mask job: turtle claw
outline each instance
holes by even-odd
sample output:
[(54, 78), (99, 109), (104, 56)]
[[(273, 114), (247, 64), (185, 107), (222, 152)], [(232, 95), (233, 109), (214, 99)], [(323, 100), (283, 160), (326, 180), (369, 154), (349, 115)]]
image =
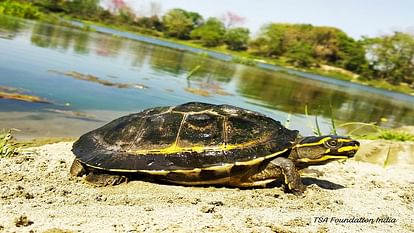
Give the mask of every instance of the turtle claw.
[(119, 175), (115, 175), (100, 173), (96, 174), (92, 172), (85, 177), (86, 181), (98, 186), (112, 186), (120, 184), (128, 181), (127, 177)]
[(298, 187), (294, 187), (296, 188), (289, 190), (296, 196), (301, 196), (303, 195), (305, 190), (306, 190), (306, 186), (302, 184), (301, 183)]

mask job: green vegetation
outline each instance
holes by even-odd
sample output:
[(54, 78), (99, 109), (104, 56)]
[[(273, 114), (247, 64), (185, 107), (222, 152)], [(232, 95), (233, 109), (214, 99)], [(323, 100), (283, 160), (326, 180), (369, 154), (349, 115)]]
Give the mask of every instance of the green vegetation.
[(242, 57), (238, 57), (234, 56), (232, 60), (233, 62), (245, 65), (254, 66), (256, 65), (256, 62), (253, 60), (249, 58)]
[(378, 132), (367, 135), (361, 136), (361, 138), (365, 139), (369, 139), (373, 140), (380, 139), (389, 140), (400, 141), (404, 142), (405, 141), (414, 141), (414, 135), (407, 132), (401, 131), (394, 129), (386, 129), (378, 127), (377, 126), (377, 131)]
[(13, 140), (12, 133), (11, 135), (11, 130), (8, 130), (7, 132), (3, 130), (4, 131), (0, 131), (0, 158), (9, 157), (10, 157), (14, 156), (18, 154), (18, 148)]
[(7, 0), (8, 1), (0, 1), (0, 14), (10, 15), (29, 19), (39, 19), (42, 15), (42, 14), (38, 8), (34, 6), (30, 3)]
[[(389, 129), (382, 127), (378, 126), (375, 122), (370, 123), (356, 122), (348, 122), (338, 125), (339, 128), (348, 128), (348, 134), (356, 138), (365, 139), (375, 140), (380, 139), (387, 140), (400, 141), (404, 142), (405, 141), (414, 141), (414, 135), (410, 133), (403, 130), (397, 129)], [(334, 127), (335, 119), (331, 118)]]
[(225, 29), (224, 24), (218, 19), (214, 17), (210, 18), (203, 24), (199, 27), (195, 29), (191, 32), (191, 38), (194, 39), (199, 39), (201, 42), (203, 46), (210, 47), (215, 47), (219, 45), (223, 42), (224, 35), (225, 33)]
[[(24, 18), (45, 20), (49, 22), (65, 22), (58, 19), (63, 16), (70, 19), (75, 18), (98, 24), (158, 37), (171, 39), (177, 42), (196, 47), (204, 47), (231, 54), (235, 56), (234, 62), (251, 65), (256, 63), (250, 61), (249, 57), (264, 60), (271, 64), (285, 65), (337, 78), (410, 94), (414, 93), (414, 39), (413, 35), (401, 32), (373, 38), (363, 38), (357, 41), (338, 28), (305, 24), (272, 23), (265, 25), (255, 38), (249, 37), (249, 29), (235, 26), (245, 19), (230, 12), (223, 19), (211, 18), (204, 20), (200, 14), (180, 9), (172, 9), (161, 16), (154, 2), (149, 15), (138, 14), (122, 0), (110, 0), (104, 1), (108, 7), (103, 8), (100, 0), (5, 0), (0, 0), (0, 13)], [(340, 68), (346, 72), (323, 69), (324, 66)], [(85, 26), (83, 30), (91, 30), (91, 26)]]
[(396, 32), (392, 35), (389, 35), (377, 38), (368, 38), (364, 39), (365, 46), (369, 62), (369, 68), (364, 71), (367, 77), (371, 78), (375, 77), (380, 80), (384, 80), (392, 84), (397, 85), (401, 83), (411, 84), (412, 88), (414, 84), (414, 38), (412, 35), (400, 32)]

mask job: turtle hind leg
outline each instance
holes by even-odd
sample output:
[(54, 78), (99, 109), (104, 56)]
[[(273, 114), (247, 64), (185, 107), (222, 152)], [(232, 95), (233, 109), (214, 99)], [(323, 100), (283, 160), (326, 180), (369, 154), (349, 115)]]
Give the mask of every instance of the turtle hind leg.
[(86, 169), (84, 165), (77, 159), (74, 159), (74, 160), (71, 166), (70, 171), (71, 175), (79, 177), (84, 175), (85, 173), (86, 175)]
[(111, 186), (120, 184), (128, 181), (127, 177), (122, 175), (109, 174), (105, 173), (98, 173), (90, 172), (86, 177), (85, 179), (86, 181), (98, 186)]

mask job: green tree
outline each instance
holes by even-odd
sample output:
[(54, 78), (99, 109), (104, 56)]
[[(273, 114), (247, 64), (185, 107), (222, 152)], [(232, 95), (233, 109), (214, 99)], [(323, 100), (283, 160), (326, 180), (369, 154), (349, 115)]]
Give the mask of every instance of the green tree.
[(356, 41), (352, 38), (345, 35), (346, 36), (340, 36), (339, 39), (340, 43), (339, 44), (339, 55), (340, 59), (337, 63), (337, 65), (351, 71), (359, 73), (363, 72), (367, 65), (367, 61), (365, 55), (365, 50), (362, 41)]
[(267, 24), (261, 28), (259, 36), (254, 40), (249, 43), (249, 48), (252, 53), (257, 55), (269, 57), (278, 57), (284, 53), (284, 49), (282, 45), (285, 29), (287, 25), (285, 24)]
[(37, 7), (33, 6), (31, 3), (6, 0), (7, 1), (0, 2), (0, 14), (10, 15), (23, 18), (32, 19), (36, 19), (41, 18), (42, 14)]
[(188, 12), (182, 9), (173, 9), (169, 11), (163, 16), (163, 23), (165, 27), (165, 31), (167, 36), (169, 36), (176, 37), (182, 39), (188, 39), (190, 35), (190, 33), (194, 26), (193, 18), (190, 16)]
[(139, 17), (135, 22), (136, 25), (142, 27), (155, 30), (162, 31), (164, 27), (160, 19), (155, 15), (148, 17)]
[(69, 9), (67, 9), (68, 1), (64, 0), (33, 0), (34, 4), (44, 8), (48, 10), (48, 11), (57, 12), (65, 12)]
[(203, 18), (199, 13), (195, 12), (185, 12), (187, 16), (191, 19), (193, 27), (194, 28), (196, 28), (200, 26), (204, 23), (204, 19)]
[(294, 44), (290, 45), (289, 50), (285, 55), (288, 58), (287, 61), (295, 66), (304, 67), (308, 67), (312, 66), (315, 62), (314, 58), (312, 55), (312, 45), (309, 43), (301, 41), (298, 41)]
[(232, 28), (227, 30), (224, 36), (224, 41), (228, 46), (229, 49), (234, 50), (245, 50), (247, 47), (247, 43), (249, 39), (249, 30), (246, 28), (239, 27), (237, 28)]
[(191, 32), (191, 38), (200, 40), (204, 46), (211, 47), (213, 47), (219, 45), (223, 40), (225, 32), (225, 28), (222, 22), (218, 19), (214, 17), (211, 17), (202, 25)]
[(85, 17), (89, 17), (89, 18), (94, 15), (96, 15), (99, 9), (99, 4), (100, 0), (73, 0), (71, 1), (67, 1), (68, 9), (69, 13), (80, 16)]
[(369, 76), (372, 78), (376, 78), (385, 80), (394, 84), (398, 84), (402, 82), (408, 83), (414, 86), (414, 37), (410, 34), (399, 32), (395, 32), (394, 34), (375, 38), (365, 38), (364, 41), (369, 63)]
[(309, 66), (320, 63), (328, 64), (337, 66), (354, 71), (360, 71), (366, 62), (364, 55), (364, 49), (359, 42), (354, 40), (339, 29), (331, 27), (317, 27), (307, 24), (287, 24), (273, 23), (264, 26), (257, 38), (249, 43), (249, 51), (258, 55), (270, 57), (284, 57), (289, 62), (298, 66)]

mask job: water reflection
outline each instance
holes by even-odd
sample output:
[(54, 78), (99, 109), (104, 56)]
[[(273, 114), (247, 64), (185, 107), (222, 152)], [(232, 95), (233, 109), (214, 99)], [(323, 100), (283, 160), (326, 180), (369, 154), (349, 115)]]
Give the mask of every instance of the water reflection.
[(31, 41), (34, 45), (45, 48), (60, 49), (67, 50), (73, 48), (77, 53), (84, 54), (88, 54), (89, 50), (90, 34), (79, 31), (74, 29), (70, 29), (53, 25), (41, 23), (35, 23), (32, 30), (31, 35)]
[(17, 33), (24, 29), (24, 24), (19, 20), (14, 18), (8, 17), (4, 17), (0, 16), (0, 39), (11, 39), (15, 38)]
[[(360, 93), (350, 93), (345, 90), (341, 90), (337, 88), (332, 88), (323, 85), (323, 84), (300, 78), (294, 77), (286, 73), (265, 71), (257, 69), (248, 68), (242, 70), (238, 83), (238, 92), (245, 97), (255, 99), (260, 101), (269, 107), (278, 109), (286, 112), (298, 114), (303, 114), (307, 105), (311, 113), (330, 118), (333, 111), (336, 119), (344, 121), (375, 122), (388, 126), (396, 126), (402, 123), (409, 123), (413, 121), (413, 109), (403, 105), (398, 107), (394, 102), (388, 101), (381, 97)], [(381, 119), (388, 119), (382, 123)]]

